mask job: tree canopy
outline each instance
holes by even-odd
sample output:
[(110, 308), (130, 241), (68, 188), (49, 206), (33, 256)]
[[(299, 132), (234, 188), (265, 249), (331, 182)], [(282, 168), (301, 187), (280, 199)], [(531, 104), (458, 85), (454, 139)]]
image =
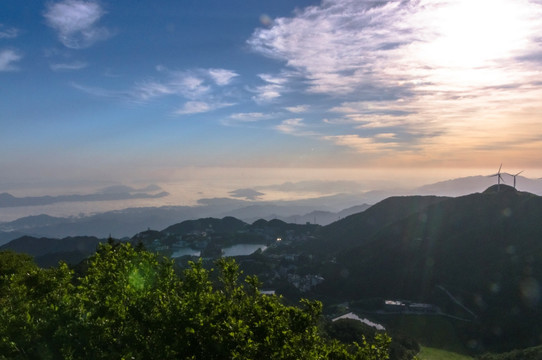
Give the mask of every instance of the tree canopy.
[(249, 276), (243, 278), (237, 264), (232, 259), (220, 259), (216, 264), (216, 270), (205, 269), (201, 262), (194, 262), (181, 274), (176, 274), (173, 261), (130, 245), (110, 242), (99, 246), (98, 251), (89, 259), (86, 269), (77, 276), (65, 263), (46, 270), (31, 264), (28, 257), (0, 252), (0, 359), (284, 359), (388, 359), (389, 338), (379, 333), (370, 341), (363, 337), (359, 343), (345, 344), (326, 338), (318, 325), (321, 318), (321, 303), (304, 300), (297, 307), (284, 305), (279, 297), (260, 294), (258, 278)]

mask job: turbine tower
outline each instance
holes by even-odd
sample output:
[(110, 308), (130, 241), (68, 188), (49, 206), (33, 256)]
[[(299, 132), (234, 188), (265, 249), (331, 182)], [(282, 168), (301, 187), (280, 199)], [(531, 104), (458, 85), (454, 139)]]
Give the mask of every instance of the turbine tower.
[(498, 188), (497, 186), (497, 191), (500, 191), (500, 185), (501, 179), (504, 183), (504, 181), (501, 174), (502, 162), (497, 173), (492, 175), (487, 176), (490, 177), (497, 177), (497, 182)]
[(513, 177), (513, 185), (515, 190), (516, 188), (516, 177), (524, 171), (523, 169), (522, 171), (521, 171), (514, 175), (512, 174), (507, 174)]

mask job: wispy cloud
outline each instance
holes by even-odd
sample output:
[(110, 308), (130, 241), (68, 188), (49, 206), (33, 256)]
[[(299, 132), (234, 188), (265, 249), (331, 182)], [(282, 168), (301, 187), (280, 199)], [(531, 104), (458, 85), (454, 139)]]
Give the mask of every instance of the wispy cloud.
[(299, 136), (314, 136), (318, 134), (313, 131), (308, 129), (308, 126), (304, 122), (302, 118), (293, 118), (289, 119), (283, 120), (280, 124), (275, 127), (275, 129), (282, 133), (290, 135)]
[(272, 119), (274, 116), (274, 114), (270, 114), (259, 112), (251, 112), (247, 113), (235, 113), (221, 120), (222, 125), (229, 126), (239, 125), (241, 124), (254, 123), (266, 120)]
[(96, 42), (106, 39), (111, 36), (111, 32), (107, 28), (99, 26), (98, 22), (105, 13), (99, 3), (94, 1), (69, 0), (59, 2), (51, 3), (47, 6), (44, 16), (48, 25), (57, 31), (59, 40), (68, 48), (77, 49), (86, 48), (93, 45)]
[(15, 28), (12, 27), (6, 28), (4, 25), (0, 24), (0, 39), (9, 39), (16, 38), (19, 34), (19, 30)]
[(259, 112), (252, 112), (250, 113), (236, 113), (229, 116), (229, 118), (240, 122), (254, 122), (263, 120), (271, 118), (270, 117), (270, 115)]
[(179, 108), (171, 112), (176, 115), (184, 115), (208, 112), (235, 105), (235, 102), (230, 100), (224, 89), (238, 74), (231, 70), (223, 69), (201, 69), (182, 71), (170, 70), (162, 66), (156, 66), (158, 76), (139, 81), (131, 89), (118, 91), (76, 84), (72, 84), (77, 89), (96, 96), (118, 98), (137, 103), (143, 104), (166, 97), (177, 97), (184, 104)]
[(309, 110), (309, 105), (299, 105), (295, 106), (285, 107), (286, 110), (293, 113), (303, 113)]
[(183, 107), (180, 109), (175, 112), (180, 115), (201, 113), (210, 111), (212, 107), (208, 103), (199, 101), (190, 101), (186, 103), (185, 103)]
[(383, 142), (377, 141), (371, 137), (363, 137), (356, 135), (348, 134), (350, 135), (345, 135), (325, 136), (321, 138), (324, 140), (331, 141), (337, 145), (344, 146), (351, 148), (358, 152), (363, 153), (379, 153), (383, 155), (387, 152), (398, 149), (399, 144), (395, 142)]
[(74, 71), (83, 69), (87, 67), (88, 63), (80, 61), (74, 61), (76, 62), (64, 63), (60, 63), (50, 64), (50, 68), (54, 71)]
[(266, 84), (255, 87), (251, 91), (257, 94), (252, 98), (256, 103), (261, 104), (265, 104), (270, 103), (274, 101), (281, 96), (285, 89), (285, 85), (288, 81), (287, 77), (276, 76), (269, 74), (259, 74), (258, 77)]
[(393, 139), (397, 137), (397, 134), (393, 133), (379, 133), (374, 136), (375, 138), (386, 139)]
[(175, 94), (175, 90), (171, 84), (165, 84), (153, 80), (147, 81), (138, 82), (135, 87), (132, 93), (135, 99), (139, 100), (146, 101), (150, 99), (167, 95)]
[(73, 82), (71, 85), (74, 88), (80, 91), (93, 96), (105, 98), (110, 98), (127, 100), (131, 99), (132, 95), (128, 92), (124, 91), (120, 91), (105, 89), (100, 87), (96, 87), (88, 86)]
[(192, 114), (203, 113), (222, 108), (234, 105), (233, 103), (213, 102), (193, 101), (189, 101), (184, 104), (182, 108), (174, 112), (179, 115), (185, 115)]
[(239, 75), (233, 71), (226, 69), (201, 69), (186, 71), (176, 71), (170, 70), (162, 66), (158, 66), (156, 70), (165, 75), (160, 79), (153, 79), (147, 80), (137, 83), (133, 91), (133, 95), (137, 99), (145, 101), (153, 98), (171, 95), (176, 95), (194, 101), (202, 100), (206, 96), (216, 91), (215, 86), (223, 87), (231, 83), (231, 79)]
[(234, 77), (240, 76), (235, 72), (230, 70), (222, 69), (209, 69), (207, 71), (210, 77), (214, 80), (217, 85), (222, 86), (230, 84), (230, 83)]
[[(288, 71), (294, 72), (308, 93), (344, 99), (342, 105), (331, 107), (330, 112), (342, 113), (341, 117), (324, 121), (330, 126), (352, 127), (341, 135), (329, 136), (322, 139), (366, 153), (387, 152), (393, 148), (410, 156), (433, 157), (431, 153), (440, 145), (440, 154), (451, 153), (454, 149), (464, 152), (462, 156), (479, 144), (514, 134), (516, 142), (528, 138), (526, 131), (542, 131), (542, 125), (533, 125), (532, 116), (542, 110), (540, 84), (534, 82), (541, 77), (542, 43), (539, 35), (542, 30), (542, 3), (537, 0), (479, 0), (385, 1), (323, 0), (321, 4), (296, 11), (292, 17), (274, 19), (270, 27), (257, 29), (248, 40), (249, 46), (258, 53), (284, 62)], [(260, 92), (273, 99), (281, 95), (279, 89), (262, 88)], [(395, 134), (392, 142), (383, 135), (374, 136), (374, 129), (382, 129), (382, 134)], [(293, 131), (292, 124), (285, 123), (282, 130)], [(398, 146), (414, 139), (411, 147)], [(491, 129), (491, 136), (480, 136)], [(417, 149), (416, 155), (411, 152), (412, 146)]]
[(19, 68), (15, 64), (22, 58), (22, 54), (18, 51), (9, 49), (0, 50), (0, 71), (2, 72), (17, 71)]
[(279, 85), (282, 85), (286, 83), (287, 81), (287, 79), (283, 77), (275, 76), (271, 74), (259, 74), (258, 76), (259, 78), (267, 83)]

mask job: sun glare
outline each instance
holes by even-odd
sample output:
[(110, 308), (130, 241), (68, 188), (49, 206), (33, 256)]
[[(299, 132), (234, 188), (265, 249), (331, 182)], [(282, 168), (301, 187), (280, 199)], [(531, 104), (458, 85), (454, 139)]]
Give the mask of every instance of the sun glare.
[(431, 44), (429, 57), (434, 61), (435, 65), (457, 67), (476, 67), (485, 65), (489, 62), (500, 59), (509, 57), (526, 46), (526, 39), (528, 35), (528, 6), (520, 0), (464, 0), (454, 1), (445, 6), (439, 7), (434, 15), (434, 22), (437, 39)]

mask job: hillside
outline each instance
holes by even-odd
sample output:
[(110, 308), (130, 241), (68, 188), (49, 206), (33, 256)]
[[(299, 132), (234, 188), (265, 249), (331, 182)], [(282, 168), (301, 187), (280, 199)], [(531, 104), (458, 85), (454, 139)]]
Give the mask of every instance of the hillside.
[[(351, 299), (377, 297), (437, 302), (448, 311), (480, 325), (478, 333), (469, 334), (481, 344), (499, 349), (507, 349), (514, 344), (532, 345), (537, 343), (542, 332), (542, 320), (540, 284), (538, 279), (542, 279), (542, 225), (542, 197), (515, 190), (502, 184), (498, 192), (494, 186), (483, 192), (455, 198), (417, 200), (419, 204), (428, 204), (393, 222), (389, 216), (408, 203), (408, 199), (391, 198), (366, 211), (377, 209), (382, 216), (375, 216), (374, 221), (382, 226), (375, 226), (360, 215), (357, 221), (350, 221), (345, 238), (352, 240), (355, 234), (369, 234), (353, 248), (353, 242), (343, 240), (348, 246), (337, 251), (336, 262), (344, 277), (328, 271), (326, 281), (317, 288), (320, 294), (333, 294), (343, 299)], [(326, 239), (331, 247), (337, 244), (336, 235)], [(337, 222), (324, 230), (338, 227)]]
[(222, 219), (210, 218), (206, 218), (195, 220), (187, 220), (177, 224), (169, 226), (162, 231), (165, 233), (180, 234), (184, 234), (195, 231), (204, 231), (208, 230), (219, 233), (234, 233), (246, 227), (246, 223), (233, 217), (226, 217)]
[(322, 228), (320, 235), (320, 239), (313, 244), (313, 251), (329, 254), (335, 254), (358, 246), (370, 240), (375, 233), (384, 227), (407, 217), (424, 209), (433, 204), (440, 202), (448, 198), (432, 196), (406, 196), (402, 197), (390, 197), (372, 206), (366, 210), (346, 217)]
[(9, 250), (19, 253), (25, 253), (33, 256), (36, 263), (42, 267), (48, 267), (57, 265), (60, 260), (75, 265), (95, 252), (99, 243), (106, 241), (95, 237), (82, 236), (76, 237), (69, 237), (61, 239), (38, 238), (27, 236), (23, 236), (4, 245), (0, 246), (0, 251)]

